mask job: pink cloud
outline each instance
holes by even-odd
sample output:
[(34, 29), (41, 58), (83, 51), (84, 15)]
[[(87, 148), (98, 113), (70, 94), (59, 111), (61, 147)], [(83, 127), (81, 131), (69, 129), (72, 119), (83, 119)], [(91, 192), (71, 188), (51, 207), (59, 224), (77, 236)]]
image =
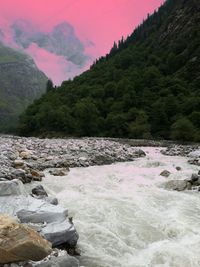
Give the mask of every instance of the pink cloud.
[[(31, 21), (39, 30), (46, 31), (51, 31), (55, 25), (63, 21), (69, 22), (74, 28), (76, 33), (85, 46), (85, 50), (93, 58), (101, 56), (108, 53), (114, 42), (118, 40), (123, 36), (125, 37), (132, 32), (137, 25), (141, 23), (148, 13), (152, 13), (156, 9), (165, 1), (163, 0), (47, 0), (1, 0), (0, 3), (0, 26), (5, 24), (3, 20), (11, 24), (11, 23), (17, 19), (23, 19)], [(28, 51), (33, 57), (40, 68), (46, 72), (48, 76), (53, 75), (55, 81), (68, 78), (72, 74), (80, 72), (82, 70), (75, 70), (70, 62), (64, 62), (62, 57), (56, 56), (35, 46), (31, 46)], [(90, 45), (91, 41), (94, 45)], [(61, 70), (63, 74), (59, 74)]]
[(1, 17), (4, 17), (10, 20), (14, 20), (20, 18), (28, 19), (38, 24), (38, 26), (47, 30), (61, 21), (65, 20), (72, 24), (79, 36), (85, 39), (92, 40), (96, 45), (99, 54), (104, 54), (109, 50), (114, 41), (120, 39), (123, 34), (125, 36), (131, 33), (136, 25), (137, 25), (146, 17), (147, 13), (152, 13), (165, 0), (84, 0), (50, 0), (46, 1), (42, 0), (0, 0), (0, 9)]
[(62, 56), (58, 56), (43, 49), (39, 47), (35, 44), (32, 44), (26, 51), (34, 60), (39, 69), (43, 70), (47, 76), (47, 77), (51, 78), (53, 77), (54, 84), (60, 84), (62, 80), (66, 80), (75, 76), (81, 72), (85, 68), (77, 68), (77, 66), (72, 63), (68, 61), (63, 57)]

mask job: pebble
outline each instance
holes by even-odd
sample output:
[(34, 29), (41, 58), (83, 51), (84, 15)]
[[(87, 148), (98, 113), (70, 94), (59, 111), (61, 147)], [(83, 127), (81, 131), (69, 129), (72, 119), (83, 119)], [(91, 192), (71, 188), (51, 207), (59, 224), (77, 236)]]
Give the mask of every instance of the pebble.
[(0, 149), (1, 153), (0, 158), (0, 178), (11, 179), (19, 178), (24, 183), (28, 183), (32, 181), (41, 181), (44, 175), (42, 171), (48, 168), (51, 169), (52, 175), (60, 176), (67, 175), (69, 168), (76, 167), (86, 167), (94, 165), (102, 165), (111, 164), (115, 162), (119, 162), (132, 161), (136, 158), (145, 156), (145, 153), (140, 149), (133, 147), (130, 145), (121, 143), (117, 141), (101, 138), (64, 139), (50, 139), (28, 138), (13, 136), (0, 136)]

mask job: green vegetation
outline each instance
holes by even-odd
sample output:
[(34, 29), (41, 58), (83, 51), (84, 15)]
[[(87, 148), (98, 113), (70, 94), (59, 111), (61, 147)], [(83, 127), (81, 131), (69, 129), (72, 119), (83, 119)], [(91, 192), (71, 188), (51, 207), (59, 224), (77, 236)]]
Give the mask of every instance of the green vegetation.
[(33, 99), (40, 96), (45, 92), (45, 84), (47, 80), (44, 74), (37, 69), (33, 62), (28, 56), (8, 47), (7, 47), (0, 43), (0, 132), (6, 133), (9, 132), (13, 132), (16, 128), (18, 121), (19, 114), (23, 112), (28, 105), (32, 103)]
[(125, 40), (120, 40), (117, 44), (115, 43), (109, 54), (96, 61), (90, 70), (77, 77), (72, 81), (66, 81), (56, 90), (50, 88), (45, 95), (28, 107), (26, 111), (21, 117), (19, 128), (20, 134), (25, 135), (58, 134), (68, 136), (104, 136), (138, 138), (159, 138), (196, 141), (200, 141), (200, 21), (200, 9), (198, 0), (168, 0), (159, 10), (150, 16)]

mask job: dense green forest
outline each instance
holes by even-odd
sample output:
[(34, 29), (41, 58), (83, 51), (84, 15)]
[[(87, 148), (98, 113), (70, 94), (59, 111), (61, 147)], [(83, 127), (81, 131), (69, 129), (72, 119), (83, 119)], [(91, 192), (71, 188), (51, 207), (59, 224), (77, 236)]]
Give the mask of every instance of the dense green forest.
[(126, 40), (122, 38), (119, 42), (114, 44), (109, 54), (97, 60), (88, 71), (70, 81), (64, 81), (59, 88), (55, 88), (52, 83), (48, 82), (46, 94), (32, 104), (21, 117), (18, 131), (22, 135), (46, 135), (51, 134), (69, 136), (103, 136), (137, 138), (160, 138), (181, 140), (200, 141), (200, 9), (199, 0), (168, 0), (139, 26), (135, 30)]

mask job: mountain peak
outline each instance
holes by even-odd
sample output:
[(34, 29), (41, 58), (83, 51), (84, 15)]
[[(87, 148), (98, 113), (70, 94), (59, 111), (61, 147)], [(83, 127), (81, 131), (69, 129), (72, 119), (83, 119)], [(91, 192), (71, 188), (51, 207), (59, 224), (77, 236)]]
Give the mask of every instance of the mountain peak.
[(62, 22), (56, 25), (53, 29), (53, 33), (58, 33), (64, 35), (66, 37), (73, 35), (75, 35), (74, 29), (71, 24), (67, 23), (69, 22), (63, 21), (65, 22)]

